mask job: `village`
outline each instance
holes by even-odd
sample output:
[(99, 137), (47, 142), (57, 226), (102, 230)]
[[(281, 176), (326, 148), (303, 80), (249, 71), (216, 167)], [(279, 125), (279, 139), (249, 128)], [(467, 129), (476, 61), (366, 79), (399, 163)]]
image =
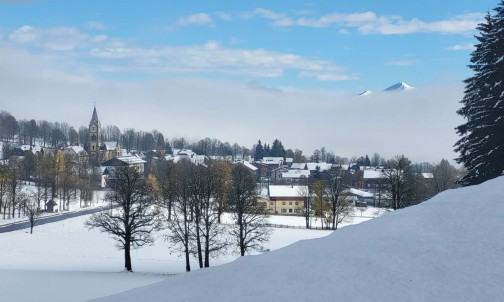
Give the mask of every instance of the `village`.
[[(219, 160), (234, 165), (244, 165), (253, 176), (257, 183), (257, 201), (263, 208), (265, 214), (276, 215), (311, 216), (309, 215), (328, 216), (329, 207), (320, 207), (316, 210), (315, 201), (319, 197), (319, 203), (326, 203), (322, 199), (328, 198), (324, 192), (317, 194), (314, 184), (328, 178), (336, 179), (338, 197), (350, 206), (362, 211), (368, 206), (390, 208), (396, 209), (410, 204), (420, 202), (437, 192), (432, 188), (438, 183), (432, 172), (415, 173), (415, 189), (419, 199), (398, 205), (396, 188), (392, 187), (395, 179), (404, 178), (402, 168), (385, 167), (384, 165), (366, 165), (355, 163), (339, 164), (334, 162), (297, 162), (291, 157), (267, 156), (255, 158), (250, 155), (240, 154), (224, 156), (211, 156), (199, 154), (186, 148), (165, 150), (160, 149), (142, 151), (122, 149), (119, 141), (103, 141), (103, 130), (95, 107), (88, 127), (87, 142), (84, 144), (64, 142), (56, 148), (44, 147), (37, 144), (30, 145), (16, 144), (10, 145), (10, 161), (23, 162), (23, 173), (19, 171), (18, 179), (27, 182), (33, 181), (38, 191), (37, 211), (51, 212), (68, 210), (70, 199), (79, 199), (80, 207), (87, 207), (93, 200), (93, 190), (106, 190), (114, 179), (114, 170), (120, 167), (133, 167), (145, 177), (163, 162), (178, 162), (185, 159), (195, 165), (205, 166), (209, 161)], [(59, 178), (48, 181), (44, 180), (42, 175), (48, 174), (42, 170), (48, 165), (42, 162), (44, 155), (51, 154), (56, 168), (64, 173)], [(4, 219), (10, 216), (9, 207), (12, 207), (12, 217), (16, 206), (21, 207), (23, 202), (12, 201), (9, 206), (9, 198), (3, 198), (0, 207), (4, 213)], [(24, 211), (24, 208), (19, 208), (18, 212)], [(8, 161), (4, 159), (4, 167)]]

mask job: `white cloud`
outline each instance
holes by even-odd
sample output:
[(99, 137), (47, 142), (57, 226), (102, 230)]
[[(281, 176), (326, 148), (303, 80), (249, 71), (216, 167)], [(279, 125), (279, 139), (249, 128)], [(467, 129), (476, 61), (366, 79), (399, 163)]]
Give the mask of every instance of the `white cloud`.
[(420, 33), (464, 34), (470, 33), (474, 31), (478, 23), (482, 22), (484, 14), (479, 13), (470, 13), (457, 15), (449, 19), (431, 22), (423, 21), (416, 18), (406, 20), (399, 16), (378, 15), (371, 11), (359, 13), (333, 13), (324, 15), (317, 18), (309, 17), (291, 18), (287, 14), (275, 12), (264, 8), (259, 8), (254, 11), (255, 15), (273, 21), (272, 24), (276, 26), (300, 26), (320, 28), (325, 27), (329, 27), (356, 28), (360, 34), (377, 34), (390, 35)]
[(341, 67), (328, 60), (313, 59), (295, 54), (272, 51), (264, 49), (229, 48), (221, 46), (219, 41), (209, 41), (204, 44), (180, 46), (157, 46), (147, 47), (135, 46), (130, 42), (108, 38), (105, 34), (92, 35), (73, 27), (39, 28), (24, 26), (10, 34), (10, 40), (15, 43), (28, 44), (40, 48), (45, 51), (45, 55), (55, 57), (63, 64), (68, 63), (68, 68), (82, 70), (92, 73), (108, 73), (171, 74), (187, 73), (192, 74), (219, 74), (257, 78), (280, 77), (288, 71), (293, 71), (300, 76), (323, 81), (335, 81), (346, 80), (355, 78), (346, 74)]
[[(122, 61), (117, 64), (115, 68), (131, 68), (136, 71), (149, 72), (158, 72), (215, 73), (261, 77), (278, 77), (283, 75), (286, 70), (296, 70), (300, 72), (317, 72), (319, 76), (310, 76), (310, 73), (301, 75), (323, 80), (329, 80), (330, 76), (335, 80), (335, 73), (340, 77), (344, 77), (341, 67), (330, 61), (306, 58), (295, 54), (270, 51), (263, 49), (244, 49), (223, 47), (216, 41), (210, 41), (202, 45), (180, 46), (170, 46), (151, 48), (139, 48), (117, 47), (95, 48), (91, 49), (90, 53), (94, 58), (127, 60), (131, 62), (125, 65)], [(149, 58), (155, 60), (156, 64), (147, 64)], [(136, 64), (141, 59), (143, 64)]]
[(215, 13), (221, 20), (226, 21), (231, 21), (232, 19), (232, 18), (231, 14), (224, 12), (218, 12), (216, 13)]
[(89, 21), (91, 22), (87, 22), (85, 26), (87, 29), (96, 30), (103, 30), (107, 27), (103, 24), (95, 21)]
[(302, 77), (311, 78), (318, 79), (316, 80), (323, 81), (342, 81), (353, 80), (357, 80), (358, 78), (357, 76), (353, 76), (337, 73), (318, 72), (306, 71), (301, 71), (299, 75)]
[(458, 44), (450, 47), (446, 48), (446, 50), (459, 51), (471, 50), (471, 51), (475, 49), (475, 48), (474, 44)]
[(277, 13), (267, 9), (262, 8), (258, 8), (254, 10), (254, 14), (266, 19), (273, 20), (273, 25), (278, 26), (289, 26), (294, 25), (294, 21), (290, 18), (288, 17), (284, 14)]
[(393, 60), (389, 60), (385, 65), (398, 66), (410, 66), (418, 63), (418, 60), (412, 59), (402, 59), (404, 60), (396, 59), (391, 59)]
[(84, 48), (107, 40), (107, 36), (102, 34), (93, 36), (82, 32), (78, 29), (73, 27), (58, 27), (45, 29), (30, 27), (32, 26), (23, 26), (9, 34), (9, 40), (16, 43), (25, 44), (33, 44), (46, 50), (57, 51), (70, 51), (79, 48)]
[(37, 41), (41, 38), (42, 34), (41, 30), (35, 28), (30, 26), (23, 26), (18, 29), (9, 35), (9, 39), (12, 41), (19, 43), (29, 43)]
[(214, 24), (212, 19), (208, 14), (204, 13), (198, 13), (185, 17), (181, 18), (176, 22), (179, 26), (200, 25), (210, 25)]

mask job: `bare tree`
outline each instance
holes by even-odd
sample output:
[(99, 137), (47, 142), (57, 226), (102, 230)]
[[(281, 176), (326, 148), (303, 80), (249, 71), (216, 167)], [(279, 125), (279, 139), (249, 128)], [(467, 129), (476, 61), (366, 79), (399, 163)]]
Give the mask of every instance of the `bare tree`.
[(433, 172), (433, 178), (432, 183), (433, 187), (432, 189), (434, 194), (450, 189), (460, 186), (456, 183), (458, 179), (457, 171), (446, 159), (442, 159), (440, 163), (435, 166)]
[(214, 207), (217, 211), (217, 215), (218, 223), (221, 224), (221, 217), (223, 212), (227, 210), (229, 202), (229, 197), (228, 193), (230, 188), (231, 182), (230, 178), (232, 166), (228, 161), (220, 160), (214, 160), (211, 164), (213, 177), (215, 182), (216, 187), (216, 191), (214, 196), (214, 200), (215, 204)]
[(413, 176), (410, 165), (410, 161), (403, 155), (397, 156), (387, 162), (386, 166), (383, 172), (384, 178), (383, 182), (385, 191), (389, 194), (392, 203), (391, 205), (394, 210), (408, 206), (410, 203), (409, 197), (411, 197), (412, 185), (412, 176)]
[(321, 220), (321, 229), (328, 229), (328, 218), (329, 218), (328, 214), (330, 211), (330, 207), (327, 198), (323, 181), (316, 181), (312, 184), (313, 198), (314, 198), (313, 203), (313, 212), (314, 216)]
[(327, 198), (329, 202), (330, 210), (330, 214), (332, 229), (335, 230), (337, 229), (339, 223), (340, 223), (353, 212), (352, 205), (342, 194), (346, 188), (345, 183), (343, 176), (344, 171), (337, 169), (332, 169), (325, 173), (324, 172), (324, 177), (325, 193), (327, 194)]
[(125, 266), (126, 271), (132, 271), (131, 254), (130, 255), (131, 248), (138, 248), (153, 243), (155, 239), (150, 235), (153, 231), (159, 228), (159, 222), (157, 212), (153, 206), (152, 200), (149, 196), (147, 187), (141, 174), (133, 167), (117, 167), (113, 172), (113, 179), (110, 183), (112, 191), (106, 195), (106, 200), (109, 200), (116, 208), (111, 211), (106, 211), (92, 215), (86, 223), (87, 228), (97, 228), (104, 232), (109, 233), (117, 242), (118, 247), (124, 250)]
[(239, 248), (240, 255), (244, 256), (246, 252), (255, 251), (264, 251), (264, 245), (269, 239), (271, 230), (266, 227), (267, 219), (264, 207), (257, 202), (257, 195), (255, 178), (247, 167), (241, 164), (236, 164), (233, 168), (231, 174), (232, 183), (230, 193), (230, 207), (234, 215), (236, 226), (231, 231), (231, 235), (236, 239), (236, 243)]
[(190, 198), (190, 171), (192, 164), (189, 160), (184, 158), (177, 163), (175, 173), (170, 177), (173, 177), (175, 182), (173, 188), (176, 197), (176, 201), (172, 219), (168, 221), (167, 225), (170, 232), (165, 238), (174, 245), (170, 247), (171, 250), (178, 251), (182, 250), (185, 257), (186, 271), (187, 272), (191, 271), (190, 262), (190, 254), (191, 250), (190, 243), (190, 231), (192, 227), (192, 220)]
[[(23, 162), (15, 157), (11, 157), (7, 166), (7, 173), (8, 180), (7, 184), (9, 200), (10, 200), (11, 211), (12, 217), (15, 217), (15, 213), (16, 207), (19, 207), (18, 203), (19, 199), (17, 195), (18, 195), (21, 189), (21, 179), (23, 168)], [(11, 217), (9, 214), (9, 218)]]
[(25, 213), (30, 223), (30, 234), (34, 233), (33, 232), (33, 229), (36, 223), (37, 219), (41, 212), (39, 208), (39, 204), (38, 200), (34, 198), (30, 198), (30, 197), (23, 194), (20, 195), (20, 196), (25, 209)]
[(301, 210), (301, 212), (305, 219), (305, 227), (308, 229), (312, 228), (311, 227), (311, 218), (313, 210), (312, 209), (312, 203), (313, 199), (312, 197), (308, 186), (299, 186), (299, 190), (298, 194), (303, 197), (303, 207)]
[(208, 167), (202, 166), (197, 166), (194, 171), (192, 202), (194, 210), (194, 222), (195, 231), (192, 233), (195, 238), (197, 250), (197, 254), (200, 266), (206, 267), (210, 267), (210, 255), (219, 256), (223, 254), (229, 244), (225, 231), (222, 225), (218, 224), (219, 214), (214, 211), (217, 206), (217, 199), (215, 198), (219, 189), (219, 175), (221, 170), (217, 162), (209, 161)]

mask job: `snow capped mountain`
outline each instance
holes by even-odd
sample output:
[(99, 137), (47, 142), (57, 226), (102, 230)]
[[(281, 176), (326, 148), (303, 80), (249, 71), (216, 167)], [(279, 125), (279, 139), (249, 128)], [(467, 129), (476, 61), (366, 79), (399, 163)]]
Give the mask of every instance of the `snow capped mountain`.
[(413, 89), (415, 88), (411, 86), (404, 82), (399, 82), (385, 89), (384, 91), (390, 92), (395, 91), (404, 91)]
[(368, 96), (373, 94), (374, 93), (370, 90), (367, 90), (363, 92), (358, 94), (358, 96)]
[(255, 256), (242, 257), (229, 264), (170, 277), (161, 282), (97, 300), (101, 302), (156, 301), (215, 301), (224, 302), (247, 301), (326, 301), (335, 299), (353, 301), (500, 301), (504, 295), (504, 262), (501, 257), (504, 246), (504, 232), (500, 230), (504, 208), (504, 176), (482, 184), (443, 192), (421, 204), (393, 212), (360, 225), (341, 229), (326, 237), (302, 241), (285, 248)]

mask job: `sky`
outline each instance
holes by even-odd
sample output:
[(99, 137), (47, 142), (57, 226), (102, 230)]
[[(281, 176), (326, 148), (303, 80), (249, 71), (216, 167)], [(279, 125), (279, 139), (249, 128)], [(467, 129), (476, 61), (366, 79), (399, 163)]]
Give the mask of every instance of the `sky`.
[[(435, 162), (443, 158), (451, 160), (457, 156), (452, 150), (457, 138), (453, 128), (464, 122), (456, 114), (463, 91), (462, 81), (472, 74), (466, 66), (474, 43), (475, 28), (486, 13), (498, 4), (497, 0), (417, 1), (174, 1), (87, 1), (83, 4), (61, 1), (0, 0), (0, 108), (19, 118), (66, 122), (77, 128), (88, 124), (95, 104), (102, 124), (147, 131), (158, 129), (168, 138), (185, 137), (191, 140), (212, 137), (250, 147), (260, 139), (269, 143), (278, 137), (287, 148), (301, 148), (306, 155), (323, 146), (338, 155), (349, 157), (377, 152), (386, 158), (402, 153), (415, 161)], [(392, 95), (379, 92), (401, 80), (417, 89)], [(376, 93), (366, 99), (354, 97), (367, 89)]]

